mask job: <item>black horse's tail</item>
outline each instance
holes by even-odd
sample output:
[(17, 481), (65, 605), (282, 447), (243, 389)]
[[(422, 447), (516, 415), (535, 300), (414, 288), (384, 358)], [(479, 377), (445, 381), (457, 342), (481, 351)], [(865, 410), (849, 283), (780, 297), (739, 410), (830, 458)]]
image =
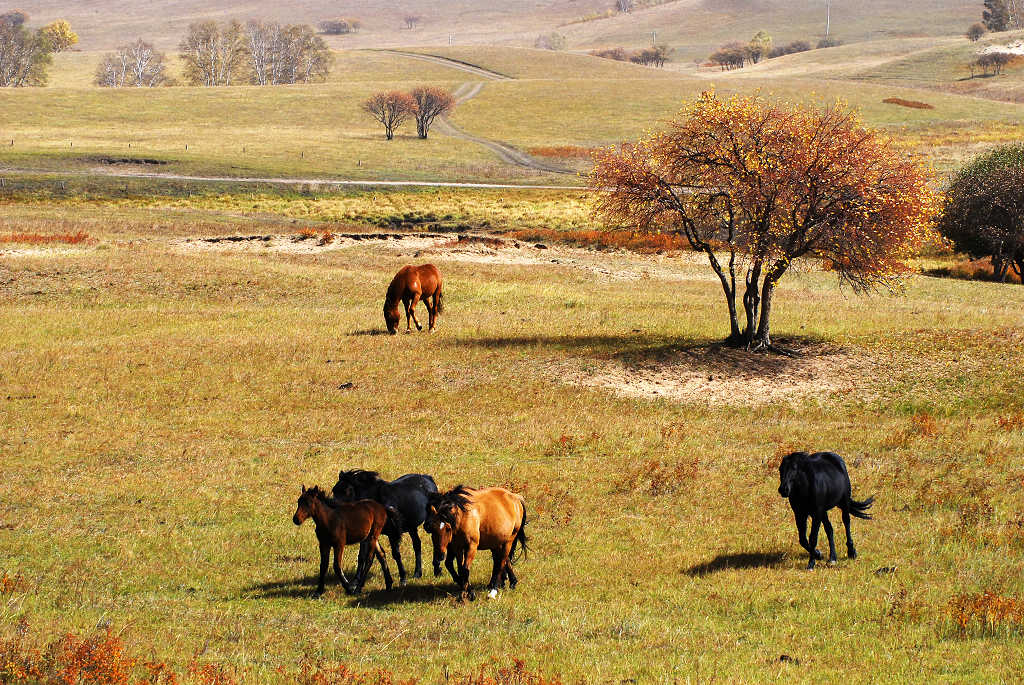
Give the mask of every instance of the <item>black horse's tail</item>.
[(516, 551), (517, 544), (522, 552), (522, 557), (526, 558), (528, 554), (528, 545), (527, 547), (528, 538), (525, 533), (525, 528), (527, 524), (527, 516), (525, 502), (523, 505), (523, 514), (521, 524), (512, 545), (510, 549), (509, 559), (510, 563), (514, 562), (517, 558)]
[(444, 312), (444, 299), (443, 286), (439, 290), (436, 297), (436, 313), (440, 314)]
[(382, 531), (386, 536), (401, 535), (403, 528), (403, 520), (398, 508), (386, 504), (385, 508), (387, 515), (386, 521)]
[(874, 496), (872, 496), (863, 501), (857, 501), (850, 498), (848, 502), (848, 511), (851, 516), (863, 519), (872, 519), (872, 517), (867, 511), (872, 505), (874, 500)]

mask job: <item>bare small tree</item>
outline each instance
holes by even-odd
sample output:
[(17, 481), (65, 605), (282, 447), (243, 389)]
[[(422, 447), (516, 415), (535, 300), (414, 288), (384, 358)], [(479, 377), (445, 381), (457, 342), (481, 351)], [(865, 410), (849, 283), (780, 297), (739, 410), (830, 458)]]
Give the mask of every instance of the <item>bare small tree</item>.
[(166, 64), (164, 54), (156, 50), (152, 44), (139, 39), (133, 43), (118, 48), (117, 52), (106, 55), (96, 71), (95, 84), (102, 87), (156, 87), (169, 84), (170, 80), (166, 73)]
[(615, 7), (618, 12), (623, 13), (627, 13), (634, 9), (635, 5), (635, 0), (616, 0)]
[(443, 116), (451, 112), (456, 107), (456, 101), (451, 92), (445, 89), (436, 87), (421, 86), (410, 91), (415, 104), (414, 114), (417, 124), (417, 133), (420, 139), (426, 139), (430, 128), (436, 116)]
[(407, 93), (396, 91), (376, 93), (363, 103), (362, 108), (384, 126), (386, 139), (391, 141), (394, 136), (394, 130), (416, 113), (416, 103), (412, 96)]
[(414, 29), (422, 20), (422, 16), (413, 14), (409, 14), (404, 17), (404, 21), (408, 29)]
[(242, 25), (236, 21), (221, 25), (213, 21), (204, 21), (190, 25), (188, 33), (179, 46), (184, 66), (185, 77), (192, 85), (213, 86), (226, 86), (245, 81), (247, 49)]
[(966, 37), (972, 42), (976, 42), (983, 37), (987, 30), (984, 24), (978, 22), (971, 25), (966, 32)]

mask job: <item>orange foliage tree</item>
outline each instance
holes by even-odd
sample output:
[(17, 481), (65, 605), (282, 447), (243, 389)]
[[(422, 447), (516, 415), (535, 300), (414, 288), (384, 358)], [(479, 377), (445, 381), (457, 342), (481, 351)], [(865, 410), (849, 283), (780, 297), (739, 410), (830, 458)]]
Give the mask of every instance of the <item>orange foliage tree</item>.
[[(888, 139), (865, 127), (857, 115), (840, 103), (824, 108), (775, 104), (757, 96), (737, 96), (724, 100), (707, 91), (660, 131), (633, 145), (598, 153), (593, 174), (594, 185), (601, 189), (595, 210), (608, 224), (683, 235), (693, 249), (705, 253), (724, 290), (730, 317), (728, 344), (754, 350), (771, 350), (770, 319), (773, 295), (780, 279), (802, 258), (815, 259), (859, 292), (880, 287), (897, 288), (908, 269), (906, 262), (932, 234), (931, 224), (938, 200), (928, 184), (930, 174), (920, 164), (902, 159)], [(738, 295), (746, 320), (741, 328), (737, 304)]]
[(394, 136), (394, 130), (416, 113), (416, 102), (410, 94), (398, 91), (378, 92), (366, 100), (362, 105), (362, 109), (373, 117), (384, 126), (386, 139), (391, 141)]

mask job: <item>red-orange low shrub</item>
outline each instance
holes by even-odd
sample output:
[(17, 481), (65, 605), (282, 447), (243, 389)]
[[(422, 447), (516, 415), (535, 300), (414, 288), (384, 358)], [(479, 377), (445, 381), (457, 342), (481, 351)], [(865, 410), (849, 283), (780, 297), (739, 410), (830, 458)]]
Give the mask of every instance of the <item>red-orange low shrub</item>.
[(963, 635), (978, 633), (983, 634), (991, 634), (1009, 630), (1014, 631), (1024, 631), (1024, 601), (1014, 597), (1001, 596), (991, 591), (986, 591), (979, 594), (964, 594), (954, 597), (949, 603), (949, 613), (959, 633)]
[(14, 243), (40, 245), (57, 243), (68, 244), (79, 244), (93, 242), (93, 239), (85, 232), (80, 231), (75, 233), (57, 234), (28, 233), (22, 232), (0, 234), (0, 243)]
[(933, 105), (924, 102), (908, 100), (895, 97), (883, 99), (883, 103), (888, 104), (892, 104), (905, 107), (917, 109), (934, 109)]
[(685, 237), (671, 234), (652, 234), (628, 231), (580, 230), (529, 229), (515, 231), (505, 234), (523, 241), (543, 241), (561, 243), (583, 247), (592, 247), (604, 249), (623, 249), (643, 253), (659, 253), (677, 251), (690, 251), (691, 247)]
[(559, 146), (539, 146), (528, 148), (528, 153), (534, 156), (565, 159), (591, 159), (596, 149), (572, 145), (561, 145)]

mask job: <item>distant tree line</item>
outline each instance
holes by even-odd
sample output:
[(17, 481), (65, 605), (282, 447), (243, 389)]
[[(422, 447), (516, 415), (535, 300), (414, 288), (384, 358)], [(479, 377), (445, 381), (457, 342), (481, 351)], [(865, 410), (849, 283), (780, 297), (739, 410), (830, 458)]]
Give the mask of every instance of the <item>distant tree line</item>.
[(983, 76), (993, 76), (1001, 74), (1005, 67), (1021, 60), (1021, 56), (1012, 53), (1000, 52), (987, 52), (980, 55), (968, 65), (972, 79), (979, 73)]
[[(774, 45), (772, 37), (763, 31), (759, 31), (750, 41), (746, 43), (735, 41), (723, 45), (708, 57), (708, 62), (725, 70), (742, 68), (748, 64), (756, 64), (765, 59), (771, 59), (791, 54), (812, 50), (812, 44), (806, 40), (797, 40), (787, 44), (778, 46)], [(818, 41), (816, 47), (819, 49), (838, 46), (842, 43), (835, 38), (827, 37)]]
[(94, 81), (96, 85), (104, 87), (154, 87), (171, 84), (171, 79), (167, 76), (165, 56), (151, 44), (139, 39), (133, 43), (119, 47), (116, 52), (105, 56), (98, 67)]
[(1003, 32), (1013, 28), (1020, 29), (1024, 20), (1024, 4), (1017, 0), (984, 0), (983, 4), (982, 21), (984, 27), (993, 32)]
[[(223, 23), (204, 21), (192, 24), (179, 46), (185, 81), (195, 86), (270, 85), (302, 83), (326, 80), (334, 58), (325, 42), (307, 25), (291, 25), (253, 20), (243, 24), (237, 21)], [(107, 87), (153, 87), (174, 84), (166, 72), (166, 57), (149, 43), (140, 39), (104, 57), (96, 73), (95, 84)]]
[(658, 45), (653, 47), (630, 51), (621, 47), (593, 50), (589, 54), (597, 57), (619, 61), (624, 61), (642, 65), (661, 68), (667, 63), (673, 49), (665, 45)]
[(52, 62), (52, 54), (69, 49), (78, 42), (78, 38), (67, 21), (59, 20), (35, 30), (28, 29), (29, 16), (26, 12), (17, 9), (0, 13), (0, 87), (45, 86), (48, 79), (47, 69)]
[(557, 32), (552, 32), (540, 35), (535, 41), (534, 47), (538, 49), (543, 49), (557, 51), (565, 50), (568, 44), (566, 36)]
[(318, 28), (321, 33), (328, 35), (342, 35), (352, 33), (356, 33), (362, 26), (361, 20), (354, 18), (336, 18), (322, 21), (318, 24)]

